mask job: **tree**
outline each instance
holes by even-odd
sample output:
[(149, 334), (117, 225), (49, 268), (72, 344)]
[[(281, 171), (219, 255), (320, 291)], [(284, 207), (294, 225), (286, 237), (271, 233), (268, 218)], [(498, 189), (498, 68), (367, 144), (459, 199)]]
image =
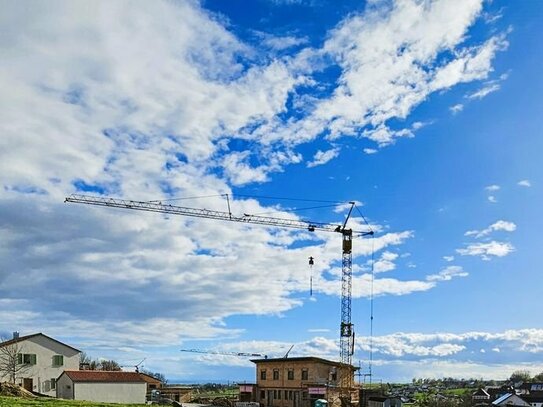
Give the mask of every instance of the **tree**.
[(510, 378), (510, 381), (515, 382), (520, 382), (518, 381), (527, 382), (531, 381), (531, 375), (529, 371), (525, 370), (518, 370), (513, 372)]
[(79, 363), (82, 364), (89, 364), (92, 362), (92, 358), (85, 352), (80, 352), (79, 359)]
[[(16, 341), (0, 347), (0, 377), (8, 377), (9, 382), (15, 384), (17, 376), (27, 370), (31, 366), (23, 363), (22, 356), (22, 346)], [(6, 342), (5, 338), (0, 338), (0, 343)]]
[(108, 371), (122, 371), (122, 369), (118, 362), (117, 362), (113, 360), (102, 360), (99, 365), (100, 365), (99, 370)]
[(543, 372), (540, 372), (540, 373), (534, 376), (532, 380), (536, 382), (543, 382)]

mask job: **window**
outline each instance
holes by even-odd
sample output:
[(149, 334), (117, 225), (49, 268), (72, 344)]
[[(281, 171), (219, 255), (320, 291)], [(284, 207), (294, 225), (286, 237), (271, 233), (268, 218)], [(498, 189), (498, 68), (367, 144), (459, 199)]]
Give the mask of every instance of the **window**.
[(52, 390), (55, 389), (56, 389), (56, 380), (55, 378), (51, 378), (50, 382), (50, 386)]
[(306, 369), (302, 369), (301, 376), (301, 380), (308, 380), (308, 370)]
[(260, 392), (260, 397), (261, 399), (265, 399), (265, 392), (266, 391), (262, 390)]
[(279, 371), (278, 369), (274, 369), (273, 372), (273, 380), (279, 380)]
[(37, 358), (36, 354), (19, 354), (21, 353), (17, 354), (17, 363), (20, 364), (26, 364), (35, 365), (37, 362)]
[(273, 398), (276, 399), (277, 399), (277, 390), (273, 390)]
[(294, 371), (293, 369), (289, 369), (288, 371), (287, 378), (289, 380), (294, 380)]
[(281, 390), (279, 390), (277, 391), (278, 395), (278, 399), (281, 399)]
[(260, 375), (261, 380), (266, 380), (266, 370), (261, 370)]
[(57, 367), (59, 366), (63, 366), (63, 355), (54, 355), (53, 358), (53, 366)]

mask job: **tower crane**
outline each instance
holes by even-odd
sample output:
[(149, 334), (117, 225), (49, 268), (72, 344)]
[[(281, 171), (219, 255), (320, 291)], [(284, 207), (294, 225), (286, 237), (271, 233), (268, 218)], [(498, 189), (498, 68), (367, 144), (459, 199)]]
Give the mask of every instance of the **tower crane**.
[(188, 207), (166, 204), (156, 201), (139, 201), (74, 194), (65, 198), (65, 202), (126, 209), (203, 218), (268, 226), (307, 230), (311, 232), (319, 231), (340, 233), (342, 237), (342, 263), (341, 296), (340, 349), (340, 361), (345, 366), (346, 374), (340, 374), (339, 383), (342, 390), (344, 399), (349, 396), (349, 392), (353, 387), (353, 377), (351, 373), (355, 338), (354, 327), (351, 321), (352, 283), (352, 242), (353, 236), (369, 236), (374, 234), (373, 230), (361, 231), (354, 231), (346, 226), (356, 202), (349, 202), (351, 206), (343, 224), (335, 224), (293, 219), (289, 219), (247, 214), (236, 216), (231, 213), (227, 194), (228, 212)]
[(268, 357), (267, 355), (258, 353), (235, 352), (215, 351), (211, 350), (191, 349), (182, 349), (179, 351), (186, 352), (206, 354), (224, 355), (228, 356), (249, 357), (261, 357), (265, 359), (269, 358)]

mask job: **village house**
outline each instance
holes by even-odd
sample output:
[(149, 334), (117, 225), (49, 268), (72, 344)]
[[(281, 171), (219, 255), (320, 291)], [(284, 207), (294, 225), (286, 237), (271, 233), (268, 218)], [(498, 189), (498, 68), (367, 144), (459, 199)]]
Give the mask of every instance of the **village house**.
[[(330, 406), (340, 405), (339, 379), (341, 374), (350, 374), (354, 382), (354, 367), (344, 365), (340, 363), (316, 357), (293, 357), (295, 358), (259, 359), (251, 360), (256, 366), (256, 384), (240, 384), (240, 401), (249, 401), (258, 402), (265, 407), (313, 407), (316, 401), (320, 399), (327, 400)], [(352, 389), (352, 400), (359, 398), (357, 392)]]
[(481, 388), (472, 394), (472, 406), (477, 407), (482, 407), (490, 405), (491, 401), (493, 401), (490, 394), (487, 390)]
[(147, 386), (148, 382), (137, 372), (109, 371), (75, 370), (66, 370), (60, 376), (57, 381), (57, 397), (62, 399), (81, 400), (98, 402), (143, 404), (146, 400)]
[(51, 396), (56, 396), (56, 380), (65, 369), (78, 369), (80, 351), (68, 345), (41, 333), (23, 336), (19, 336), (19, 332), (15, 332), (12, 339), (0, 343), (0, 348), (4, 348), (4, 352), (0, 351), (0, 358), (7, 358), (9, 354), (16, 354), (16, 369), (12, 373), (4, 371), (0, 372), (0, 381), (10, 381), (14, 372), (15, 378), (15, 383), (20, 385), (27, 390)]

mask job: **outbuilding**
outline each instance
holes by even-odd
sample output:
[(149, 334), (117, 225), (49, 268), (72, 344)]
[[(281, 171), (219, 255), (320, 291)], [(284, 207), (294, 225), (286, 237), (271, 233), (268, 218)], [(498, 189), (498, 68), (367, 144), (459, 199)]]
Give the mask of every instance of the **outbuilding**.
[(147, 384), (138, 372), (108, 371), (97, 371), (85, 370), (81, 371), (67, 370), (62, 373), (57, 380), (57, 397), (65, 399), (80, 400), (99, 402), (145, 404)]

